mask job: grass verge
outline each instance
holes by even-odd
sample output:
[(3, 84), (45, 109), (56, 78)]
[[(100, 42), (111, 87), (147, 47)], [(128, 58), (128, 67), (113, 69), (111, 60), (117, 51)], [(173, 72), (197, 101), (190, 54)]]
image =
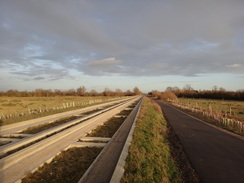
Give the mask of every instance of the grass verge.
[(167, 134), (167, 124), (158, 105), (147, 98), (144, 98), (140, 114), (138, 118), (134, 132), (133, 139), (130, 147), (128, 156), (126, 160), (125, 168), (125, 172), (121, 182), (138, 182), (142, 183), (155, 182), (174, 183), (182, 182), (180, 172), (171, 154), (170, 143), (169, 145)]
[[(88, 115), (102, 110), (103, 109), (96, 108), (96, 109), (82, 113), (80, 114), (83, 115)], [(104, 108), (106, 108), (105, 106)]]
[[(6, 152), (6, 153), (0, 155), (0, 159), (1, 159), (14, 153), (23, 149), (32, 145), (45, 139), (54, 135), (67, 129), (72, 127), (85, 121), (86, 120), (81, 120), (81, 121), (74, 123), (76, 124), (72, 124), (68, 126), (67, 126), (64, 128), (57, 131), (51, 132), (53, 133), (47, 134), (47, 135), (36, 140), (24, 145)], [(37, 130), (39, 130), (38, 128)]]
[(42, 131), (49, 129), (68, 122), (75, 119), (80, 118), (79, 116), (70, 116), (68, 117), (62, 118), (58, 120), (53, 121), (55, 122), (41, 124), (36, 126), (30, 127), (25, 130), (21, 131), (20, 134), (35, 134)]
[(19, 139), (23, 139), (24, 137), (25, 136), (17, 135), (0, 135), (0, 138), (10, 138)]
[(116, 115), (121, 117), (113, 117), (108, 120), (102, 125), (98, 126), (97, 128), (93, 130), (88, 134), (87, 133), (87, 137), (107, 137), (111, 138), (122, 124), (126, 118), (125, 116), (127, 116), (131, 113), (132, 109), (128, 110), (124, 110), (120, 112), (120, 113)]
[(58, 183), (56, 182), (63, 183), (77, 183), (82, 176), (92, 163), (95, 159), (102, 149), (103, 148), (91, 147), (86, 147), (82, 148), (71, 148), (65, 151), (63, 151), (58, 155), (48, 164), (46, 163), (42, 166), (38, 168), (38, 170), (33, 173), (28, 174), (22, 179), (22, 183)]
[(0, 141), (0, 146), (1, 146), (11, 143), (11, 141)]
[(88, 134), (87, 133), (87, 137), (109, 137), (111, 138), (115, 133), (124, 121), (127, 118), (125, 117), (113, 117), (108, 120), (102, 125), (98, 126), (98, 127)]

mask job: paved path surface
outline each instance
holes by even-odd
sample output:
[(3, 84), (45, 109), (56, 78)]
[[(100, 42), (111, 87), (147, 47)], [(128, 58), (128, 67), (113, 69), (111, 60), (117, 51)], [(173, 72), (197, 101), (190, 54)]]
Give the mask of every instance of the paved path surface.
[(168, 105), (158, 102), (162, 109), (168, 121), (172, 126), (175, 132), (182, 144), (193, 166), (198, 174), (200, 178), (203, 183), (240, 183), (244, 182), (244, 140), (223, 132), (206, 124), (179, 111)]

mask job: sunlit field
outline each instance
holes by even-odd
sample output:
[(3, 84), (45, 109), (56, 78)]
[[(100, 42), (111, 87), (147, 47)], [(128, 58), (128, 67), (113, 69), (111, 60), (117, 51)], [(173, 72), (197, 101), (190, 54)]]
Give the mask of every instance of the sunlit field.
[(187, 105), (188, 105), (200, 108), (207, 110), (212, 109), (210, 110), (215, 111), (224, 115), (232, 116), (236, 118), (238, 118), (244, 121), (244, 102), (242, 101), (235, 101), (221, 100), (203, 99), (195, 99), (183, 98), (179, 98), (178, 101)]
[(96, 104), (116, 99), (117, 97), (108, 97), (100, 96), (92, 97), (70, 96), (57, 96), (55, 97), (0, 97), (0, 118), (3, 125), (25, 120), (31, 119), (48, 115), (66, 111), (81, 108), (88, 105)]

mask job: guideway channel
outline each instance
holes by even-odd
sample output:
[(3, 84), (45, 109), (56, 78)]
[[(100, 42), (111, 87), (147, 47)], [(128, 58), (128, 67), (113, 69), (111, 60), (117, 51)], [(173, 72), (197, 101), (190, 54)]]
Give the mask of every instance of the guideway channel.
[[(138, 116), (140, 105), (141, 107), (142, 97), (141, 99), (137, 105), (126, 119), (121, 126), (117, 131), (112, 138), (99, 155), (87, 171), (83, 176), (78, 183), (98, 183), (119, 182), (123, 172), (117, 172), (115, 173), (116, 166), (118, 166), (118, 162), (121, 156), (122, 150), (124, 150), (124, 146), (126, 142), (132, 126), (136, 119), (137, 114)], [(112, 180), (111, 182), (112, 178), (113, 176), (113, 182)]]
[(114, 105), (104, 109), (98, 112), (95, 112), (91, 114), (84, 117), (81, 117), (75, 120), (73, 120), (62, 125), (58, 125), (58, 126), (42, 132), (35, 134), (31, 135), (30, 134), (28, 138), (21, 139), (10, 144), (4, 146), (0, 148), (0, 154), (1, 156), (5, 156), (5, 154), (10, 154), (9, 152), (19, 148), (21, 148), (25, 146), (29, 146), (31, 144), (42, 140), (53, 135), (73, 126), (77, 125), (82, 122), (97, 115), (101, 114), (114, 108), (118, 106), (123, 104), (124, 101), (123, 100), (121, 104), (121, 101), (118, 105), (117, 103)]
[(43, 117), (29, 120), (12, 124), (3, 126), (0, 127), (0, 135), (8, 135), (16, 133), (25, 129), (29, 127), (34, 126), (45, 123), (54, 121), (58, 119), (74, 115), (78, 115), (85, 112), (90, 111), (97, 108), (102, 108), (106, 106), (111, 105), (125, 101), (129, 99), (130, 98), (124, 98), (122, 99), (110, 102), (108, 102), (83, 108), (65, 112), (61, 113), (59, 113)]
[(132, 104), (134, 101), (138, 100), (138, 97), (135, 97), (112, 109), (85, 121), (77, 125), (67, 129), (50, 137), (45, 139), (30, 146), (17, 152), (6, 157), (0, 160), (0, 182), (5, 183), (9, 183), (14, 182), (22, 178), (26, 174), (30, 172), (44, 162), (53, 157), (72, 143), (76, 143), (79, 138), (85, 137), (87, 133), (88, 133), (93, 129), (100, 125), (108, 119), (112, 117), (117, 114), (125, 108)]

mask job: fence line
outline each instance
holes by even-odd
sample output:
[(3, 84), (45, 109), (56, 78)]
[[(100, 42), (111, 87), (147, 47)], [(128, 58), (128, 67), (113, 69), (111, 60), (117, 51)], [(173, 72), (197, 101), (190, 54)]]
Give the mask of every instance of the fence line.
[(39, 108), (32, 109), (28, 107), (28, 111), (26, 112), (17, 113), (11, 114), (4, 114), (1, 112), (0, 116), (0, 120), (7, 119), (12, 119), (10, 118), (25, 116), (30, 115), (34, 115), (46, 112), (52, 111), (65, 109), (70, 108), (80, 107), (88, 105), (100, 103), (104, 102), (108, 102), (114, 100), (120, 99), (120, 97), (118, 98), (114, 98), (102, 99), (88, 100), (81, 102), (73, 102), (75, 101), (68, 103), (63, 103), (59, 106), (48, 108), (47, 106), (44, 108), (39, 107)]
[(181, 103), (177, 101), (168, 99), (169, 102), (173, 105), (180, 108), (192, 111), (192, 112), (197, 113), (204, 116), (209, 118), (229, 129), (232, 129), (242, 133), (244, 132), (244, 122), (237, 119), (235, 119), (232, 117), (231, 116), (231, 108), (230, 111), (230, 115), (227, 115), (227, 113), (223, 114), (217, 112), (212, 109), (211, 105), (209, 105), (209, 109), (207, 110), (202, 108), (196, 104), (196, 106), (193, 106), (188, 103), (188, 104)]

